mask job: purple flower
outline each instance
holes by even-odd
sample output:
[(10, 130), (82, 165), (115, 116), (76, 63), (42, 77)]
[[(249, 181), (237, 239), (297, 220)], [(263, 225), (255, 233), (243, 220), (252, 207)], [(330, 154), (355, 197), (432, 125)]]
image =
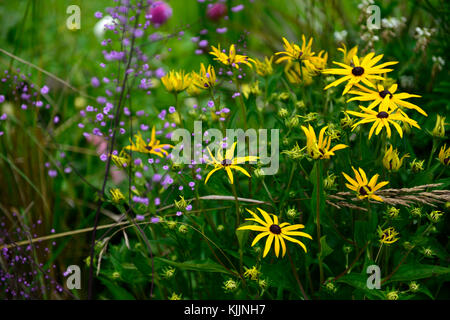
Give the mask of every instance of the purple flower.
[(91, 85), (96, 88), (97, 87), (100, 85), (100, 82), (98, 78), (97, 77), (93, 77), (92, 79), (91, 77)]
[(57, 171), (52, 169), (51, 168), (48, 172), (48, 175), (52, 178), (56, 177), (57, 175)]
[(150, 16), (150, 20), (154, 25), (158, 26), (164, 24), (172, 15), (172, 8), (166, 3), (162, 1), (156, 1), (156, 2), (152, 4), (148, 12)]
[(213, 108), (214, 106), (214, 101), (210, 100), (209, 100), (207, 104), (209, 108)]
[(100, 156), (100, 160), (102, 161), (106, 161), (108, 158), (109, 157), (105, 154), (103, 154)]
[(214, 21), (218, 21), (219, 20), (226, 15), (227, 11), (227, 8), (225, 4), (221, 3), (215, 3), (217, 4), (210, 5), (208, 9), (207, 10), (207, 16), (210, 20)]
[(244, 5), (240, 4), (241, 5), (238, 5), (234, 7), (231, 8), (231, 11), (236, 12), (238, 12), (244, 9)]
[(3, 103), (5, 100), (5, 96), (4, 95), (0, 95), (0, 103)]
[(169, 108), (169, 113), (171, 113), (171, 114), (175, 112), (176, 111), (175, 107), (171, 106)]
[(41, 94), (45, 94), (49, 93), (49, 89), (45, 84), (41, 89)]
[(153, 217), (150, 219), (151, 223), (159, 223), (160, 222), (160, 218), (156, 217)]
[(222, 34), (227, 32), (227, 28), (225, 27), (221, 28), (217, 28), (216, 31), (217, 33)]
[(94, 18), (101, 19), (103, 16), (102, 12), (97, 11), (98, 12), (95, 12), (94, 16), (96, 17)]

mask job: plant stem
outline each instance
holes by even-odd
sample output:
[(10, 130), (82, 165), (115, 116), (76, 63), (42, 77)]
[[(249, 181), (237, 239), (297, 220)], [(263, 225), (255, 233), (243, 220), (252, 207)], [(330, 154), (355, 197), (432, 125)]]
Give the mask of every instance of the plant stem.
[(321, 168), (321, 164), (320, 160), (318, 160), (316, 168), (316, 223), (317, 230), (318, 252), (318, 258), (320, 277), (320, 283), (321, 285), (324, 281), (324, 275), (322, 261), (322, 253), (321, 240), (320, 219), (320, 184)]

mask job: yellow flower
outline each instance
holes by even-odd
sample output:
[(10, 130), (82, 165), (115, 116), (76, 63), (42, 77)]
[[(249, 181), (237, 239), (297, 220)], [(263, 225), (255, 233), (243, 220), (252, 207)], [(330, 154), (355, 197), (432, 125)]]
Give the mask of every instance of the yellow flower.
[(259, 87), (259, 81), (256, 81), (249, 84), (246, 83), (241, 85), (241, 90), (245, 98), (248, 99), (248, 98), (250, 94), (257, 95), (261, 94), (261, 91)]
[(317, 56), (314, 56), (310, 58), (311, 59), (305, 61), (305, 65), (311, 73), (320, 73), (326, 66), (328, 58), (328, 53), (322, 50), (322, 52), (321, 50)]
[(128, 154), (122, 149), (118, 156), (113, 154), (111, 154), (111, 159), (115, 165), (119, 168), (123, 168), (129, 165), (130, 163), (130, 155)]
[(394, 150), (391, 144), (390, 148), (385, 150), (385, 154), (383, 158), (383, 164), (386, 169), (390, 171), (394, 171), (395, 172), (399, 170), (402, 165), (403, 161), (405, 157), (409, 157), (409, 154), (405, 154), (403, 157), (399, 158), (399, 154), (396, 148)]
[(213, 46), (212, 45), (212, 50), (214, 50), (209, 53), (214, 56), (215, 56), (214, 60), (216, 60), (220, 62), (225, 65), (228, 65), (237, 69), (239, 69), (239, 65), (241, 64), (245, 64), (249, 66), (249, 67), (253, 67), (252, 66), (250, 62), (254, 62), (254, 60), (244, 55), (240, 55), (236, 54), (236, 52), (234, 44), (233, 43), (230, 47), (229, 53), (228, 55), (220, 50), (220, 43), (217, 48)]
[(243, 267), (245, 268), (244, 277), (250, 277), (251, 280), (258, 280), (258, 278), (261, 273), (256, 267), (257, 266), (253, 266), (252, 268)]
[(192, 80), (189, 73), (187, 74), (186, 75), (184, 71), (177, 72), (173, 71), (170, 71), (170, 72), (161, 78), (161, 80), (167, 91), (177, 93), (183, 91), (187, 88), (188, 88), (191, 83)]
[(404, 93), (395, 93), (399, 85), (394, 84), (389, 87), (389, 89), (385, 89), (384, 85), (378, 84), (377, 86), (377, 90), (372, 90), (364, 87), (358, 84), (355, 85), (363, 91), (352, 90), (348, 93), (358, 95), (346, 101), (348, 102), (356, 100), (359, 101), (373, 101), (368, 107), (368, 109), (372, 109), (378, 105), (387, 105), (389, 110), (395, 111), (400, 106), (410, 109), (413, 109), (425, 116), (427, 116), (426, 112), (418, 106), (403, 100), (414, 97), (422, 97), (419, 95)]
[(399, 63), (395, 61), (383, 63), (376, 66), (375, 65), (384, 55), (379, 55), (374, 57), (375, 53), (371, 52), (364, 57), (361, 61), (356, 54), (353, 57), (353, 66), (338, 62), (333, 61), (334, 64), (342, 67), (342, 69), (336, 68), (322, 70), (322, 73), (327, 74), (343, 75), (343, 77), (331, 83), (324, 88), (326, 90), (331, 87), (337, 86), (346, 81), (347, 83), (342, 94), (343, 95), (347, 93), (355, 84), (361, 82), (372, 88), (376, 88), (375, 85), (370, 81), (377, 80), (381, 80), (385, 79), (379, 75), (385, 73), (392, 71), (394, 69), (385, 69), (385, 67)]
[(151, 141), (148, 143), (145, 142), (140, 132), (135, 136), (136, 142), (135, 144), (130, 138), (131, 145), (124, 148), (129, 150), (143, 153), (154, 154), (160, 157), (168, 156), (168, 152), (163, 149), (168, 148), (173, 148), (173, 146), (168, 144), (160, 144), (160, 141), (156, 139), (155, 132), (155, 127), (152, 128)]
[(399, 298), (399, 296), (398, 291), (392, 291), (387, 293), (386, 298), (389, 300), (398, 300)]
[(384, 230), (383, 231), (379, 225), (378, 228), (378, 232), (380, 239), (379, 241), (384, 244), (391, 244), (399, 240), (400, 239), (396, 236), (399, 234), (393, 227), (390, 227)]
[(111, 192), (113, 202), (117, 203), (125, 199), (124, 195), (121, 193), (120, 189), (116, 188), (112, 189), (110, 189), (110, 194)]
[(216, 76), (215, 71), (213, 66), (209, 65), (207, 69), (205, 67), (203, 63), (201, 63), (201, 65), (199, 73), (192, 72), (192, 76), (193, 84), (197, 87), (202, 89), (206, 89), (210, 88), (214, 86), (216, 82)]
[(331, 141), (331, 137), (329, 136), (324, 138), (325, 132), (328, 126), (322, 128), (319, 134), (319, 140), (317, 140), (314, 130), (311, 125), (308, 125), (308, 128), (301, 126), (301, 127), (305, 134), (307, 138), (307, 151), (310, 156), (314, 159), (330, 159), (331, 156), (335, 155), (334, 151), (340, 150), (349, 147), (343, 144), (339, 144), (330, 149)]
[(207, 176), (205, 180), (205, 184), (207, 183), (211, 175), (215, 172), (223, 168), (227, 173), (230, 183), (233, 184), (234, 182), (232, 170), (233, 169), (241, 172), (250, 178), (250, 174), (243, 168), (238, 165), (248, 161), (250, 162), (255, 161), (259, 158), (255, 156), (234, 157), (234, 152), (237, 144), (236, 142), (225, 152), (225, 158), (222, 157), (222, 152), (217, 153), (217, 159), (213, 156), (209, 148), (207, 147), (211, 160), (207, 160), (209, 164), (213, 164), (215, 168), (210, 171)]
[(440, 162), (446, 166), (448, 166), (450, 163), (450, 147), (448, 148), (446, 148), (446, 143), (440, 150), (439, 154), (439, 158)]
[(363, 169), (359, 168), (359, 172), (352, 166), (355, 175), (356, 181), (350, 177), (350, 176), (343, 172), (342, 173), (346, 179), (350, 184), (346, 183), (347, 188), (351, 190), (357, 192), (358, 199), (366, 199), (364, 198), (372, 199), (383, 202), (383, 199), (374, 193), (381, 188), (389, 183), (388, 181), (384, 181), (377, 184), (377, 182), (379, 175), (377, 174), (372, 177), (369, 182)]
[(342, 52), (344, 56), (343, 58), (343, 62), (347, 65), (352, 65), (353, 57), (353, 56), (357, 54), (358, 50), (358, 46), (355, 46), (347, 52), (347, 49), (345, 44), (342, 44), (343, 47), (341, 48), (337, 48), (339, 49), (337, 50)]
[(312, 74), (308, 68), (304, 66), (300, 66), (300, 64), (298, 63), (288, 63), (285, 69), (285, 73), (287, 78), (289, 82), (295, 84), (299, 84), (310, 85), (312, 82)]
[(181, 295), (177, 295), (174, 291), (171, 297), (169, 297), (169, 300), (179, 300), (183, 299), (180, 297), (183, 295), (179, 294)]
[(269, 75), (271, 75), (273, 72), (272, 64), (273, 60), (274, 57), (272, 55), (270, 58), (266, 57), (265, 56), (264, 61), (260, 61), (259, 59), (254, 59), (255, 70), (257, 74), (263, 77)]
[(310, 38), (307, 44), (304, 34), (302, 36), (302, 44), (301, 48), (294, 43), (289, 43), (286, 38), (283, 37), (284, 47), (285, 51), (277, 52), (276, 51), (275, 55), (285, 55), (277, 59), (276, 64), (280, 63), (284, 61), (293, 62), (297, 62), (309, 60), (315, 53), (311, 51), (311, 49), (313, 38)]
[(446, 126), (445, 120), (446, 118), (439, 115), (437, 115), (437, 118), (435, 126), (432, 132), (432, 135), (436, 137), (445, 137), (445, 124)]
[(252, 216), (252, 218), (247, 218), (246, 220), (254, 221), (260, 224), (262, 226), (254, 225), (248, 225), (239, 227), (237, 230), (251, 230), (260, 232), (255, 238), (252, 243), (253, 246), (264, 237), (268, 236), (263, 254), (263, 259), (268, 253), (273, 243), (276, 256), (279, 257), (280, 247), (281, 245), (283, 258), (286, 252), (286, 247), (285, 240), (298, 244), (307, 252), (306, 246), (299, 240), (289, 236), (300, 236), (312, 239), (310, 235), (306, 233), (293, 230), (303, 229), (305, 225), (299, 224), (292, 225), (286, 222), (279, 224), (278, 217), (272, 214), (273, 220), (268, 213), (261, 209), (257, 208), (265, 220), (260, 219), (254, 212), (246, 209)]
[(405, 115), (402, 115), (400, 112), (396, 111), (389, 110), (387, 104), (381, 104), (378, 109), (378, 112), (361, 106), (359, 106), (364, 113), (351, 111), (347, 111), (349, 114), (363, 118), (363, 119), (353, 125), (352, 132), (357, 126), (361, 124), (373, 122), (373, 124), (369, 132), (369, 140), (374, 132), (377, 136), (385, 126), (387, 135), (390, 139), (391, 135), (391, 131), (390, 124), (392, 124), (398, 132), (401, 138), (403, 137), (403, 133), (402, 129), (399, 124), (395, 121), (405, 122), (415, 127), (420, 129), (420, 128), (416, 121), (411, 119)]

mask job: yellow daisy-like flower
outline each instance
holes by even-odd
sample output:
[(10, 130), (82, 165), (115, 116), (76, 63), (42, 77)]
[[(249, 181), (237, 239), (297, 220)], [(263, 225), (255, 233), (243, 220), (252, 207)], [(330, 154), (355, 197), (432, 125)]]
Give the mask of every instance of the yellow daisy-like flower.
[(397, 237), (399, 233), (392, 227), (390, 227), (384, 230), (383, 231), (379, 225), (378, 228), (378, 232), (380, 239), (379, 241), (384, 244), (391, 244), (399, 240), (399, 238)]
[(366, 199), (364, 198), (372, 199), (383, 202), (383, 199), (374, 193), (381, 188), (389, 183), (388, 181), (383, 181), (377, 184), (377, 182), (379, 175), (377, 174), (372, 177), (369, 182), (363, 169), (359, 168), (359, 172), (352, 166), (355, 175), (356, 181), (348, 175), (346, 173), (342, 172), (343, 175), (350, 184), (346, 183), (347, 188), (351, 190), (357, 192), (358, 199)]
[(279, 224), (278, 216), (271, 214), (273, 218), (272, 220), (269, 213), (259, 208), (257, 208), (265, 220), (263, 220), (256, 214), (250, 210), (246, 209), (253, 217), (245, 220), (254, 221), (260, 224), (260, 226), (254, 225), (241, 226), (236, 230), (251, 230), (260, 232), (255, 238), (252, 243), (253, 246), (264, 237), (268, 236), (263, 254), (263, 259), (268, 253), (273, 243), (276, 256), (279, 257), (280, 247), (281, 246), (283, 258), (286, 252), (286, 247), (285, 240), (299, 244), (306, 253), (307, 251), (306, 247), (300, 240), (290, 237), (293, 236), (300, 236), (312, 239), (310, 235), (304, 232), (296, 231), (294, 230), (303, 229), (305, 225), (297, 224), (292, 225), (286, 222)]
[(305, 134), (307, 138), (307, 149), (308, 155), (315, 159), (330, 159), (331, 156), (335, 155), (334, 151), (340, 150), (349, 147), (343, 144), (339, 144), (330, 149), (331, 143), (331, 139), (330, 135), (324, 138), (325, 131), (327, 130), (328, 126), (322, 128), (319, 134), (319, 139), (317, 140), (314, 130), (311, 125), (308, 125), (308, 128), (301, 126), (301, 127)]
[(110, 189), (110, 191), (112, 198), (113, 202), (117, 203), (125, 199), (124, 195), (122, 193), (119, 188), (113, 188), (115, 189)]
[(161, 80), (167, 91), (171, 92), (175, 92), (177, 93), (183, 91), (187, 88), (188, 88), (192, 81), (192, 80), (189, 73), (187, 74), (186, 75), (184, 71), (177, 72), (173, 71), (170, 71), (170, 72), (161, 78)]
[(213, 87), (215, 87), (214, 86), (216, 82), (216, 74), (213, 66), (209, 65), (206, 69), (203, 63), (201, 63), (201, 65), (199, 73), (197, 73), (193, 72), (192, 74), (193, 84), (199, 88), (203, 89), (207, 89)]
[(446, 148), (446, 144), (442, 147), (441, 148), (439, 154), (439, 158), (440, 162), (446, 166), (449, 166), (450, 164), (450, 147), (448, 148)]
[(255, 70), (257, 74), (263, 77), (269, 75), (271, 75), (273, 72), (272, 64), (273, 60), (274, 57), (272, 55), (270, 58), (266, 57), (265, 56), (264, 61), (260, 61), (260, 60), (255, 58), (254, 60)]
[(299, 84), (310, 85), (312, 82), (312, 72), (308, 68), (297, 63), (291, 64), (293, 63), (288, 63), (287, 67), (285, 69), (285, 73), (287, 78), (289, 82), (295, 84)]
[(206, 177), (205, 184), (207, 183), (211, 175), (215, 172), (219, 170), (224, 169), (227, 173), (230, 183), (233, 184), (234, 182), (232, 170), (236, 170), (241, 172), (247, 176), (251, 177), (249, 173), (243, 168), (238, 164), (242, 164), (248, 161), (250, 162), (255, 161), (259, 158), (255, 156), (234, 157), (234, 153), (237, 143), (236, 141), (225, 153), (225, 158), (222, 157), (222, 152), (217, 153), (217, 159), (213, 156), (208, 146), (207, 149), (211, 158), (207, 160), (209, 164), (213, 164), (215, 168), (210, 171)]
[(146, 143), (142, 137), (141, 133), (139, 132), (135, 135), (136, 143), (135, 143), (130, 139), (131, 145), (125, 147), (125, 149), (138, 152), (150, 154), (154, 154), (160, 157), (168, 156), (168, 152), (164, 149), (169, 148), (173, 148), (173, 146), (169, 144), (160, 144), (160, 141), (156, 139), (155, 130), (155, 126), (152, 129), (151, 139), (149, 143)]
[(111, 154), (111, 159), (115, 165), (119, 168), (123, 168), (129, 165), (130, 163), (130, 155), (128, 154), (122, 149), (118, 156), (117, 155)]
[(338, 51), (340, 51), (344, 54), (343, 61), (346, 65), (352, 65), (353, 57), (353, 56), (357, 54), (358, 50), (358, 46), (355, 46), (347, 52), (347, 48), (345, 44), (342, 44), (342, 48), (338, 48)]
[(390, 124), (392, 124), (398, 132), (401, 138), (403, 137), (403, 132), (401, 126), (395, 121), (405, 122), (410, 125), (420, 129), (420, 127), (415, 120), (413, 120), (397, 111), (389, 110), (387, 104), (381, 104), (378, 109), (378, 112), (361, 106), (359, 106), (364, 113), (352, 111), (346, 111), (350, 114), (362, 118), (364, 118), (353, 125), (352, 130), (361, 124), (374, 122), (369, 132), (369, 140), (374, 132), (377, 136), (385, 126), (387, 134), (390, 139), (391, 135), (391, 131)]
[(323, 70), (325, 69), (328, 59), (328, 53), (322, 50), (322, 52), (321, 50), (317, 56), (312, 56), (309, 60), (305, 61), (305, 65), (311, 73), (319, 73)]
[(304, 34), (302, 36), (302, 46), (300, 47), (294, 43), (290, 43), (287, 39), (283, 37), (284, 47), (285, 51), (277, 52), (276, 51), (275, 55), (284, 55), (276, 60), (276, 64), (280, 63), (284, 61), (293, 62), (298, 62), (308, 60), (312, 57), (315, 53), (311, 51), (311, 49), (313, 38), (310, 38), (307, 44)]
[(352, 90), (348, 93), (358, 95), (346, 101), (348, 102), (353, 101), (373, 101), (368, 107), (368, 109), (372, 109), (380, 104), (386, 104), (390, 110), (395, 110), (400, 107), (404, 107), (409, 109), (413, 109), (425, 116), (428, 114), (418, 106), (403, 100), (409, 98), (416, 97), (420, 98), (422, 96), (418, 95), (405, 93), (395, 93), (398, 87), (397, 83), (392, 85), (387, 90), (383, 85), (379, 84), (377, 86), (377, 91), (369, 89), (356, 83), (357, 87), (363, 91)]
[(239, 65), (241, 64), (245, 64), (251, 68), (252, 68), (252, 66), (250, 62), (254, 62), (254, 60), (244, 55), (240, 55), (236, 54), (236, 52), (234, 44), (231, 45), (229, 50), (229, 54), (228, 55), (220, 50), (220, 43), (217, 48), (213, 46), (212, 47), (212, 51), (208, 53), (214, 56), (215, 56), (214, 60), (216, 60), (220, 62), (225, 65), (228, 65), (237, 69), (239, 69)]
[(385, 67), (399, 63), (396, 61), (386, 62), (376, 66), (375, 65), (383, 56), (382, 54), (375, 57), (375, 53), (371, 52), (364, 57), (361, 61), (356, 54), (353, 57), (353, 66), (338, 62), (333, 61), (334, 64), (342, 67), (342, 69), (336, 68), (326, 69), (321, 72), (325, 74), (344, 75), (341, 78), (331, 83), (324, 88), (326, 90), (331, 87), (337, 86), (346, 81), (347, 83), (342, 94), (343, 95), (347, 93), (356, 83), (362, 82), (369, 87), (376, 88), (372, 81), (375, 80), (383, 80), (384, 78), (380, 75), (394, 70), (392, 69), (386, 69)]
[(405, 154), (403, 157), (399, 158), (399, 154), (396, 148), (394, 150), (391, 144), (390, 148), (385, 150), (385, 154), (383, 158), (383, 164), (386, 169), (390, 171), (394, 171), (395, 172), (399, 170), (403, 163), (403, 161), (405, 157), (409, 157), (409, 154)]

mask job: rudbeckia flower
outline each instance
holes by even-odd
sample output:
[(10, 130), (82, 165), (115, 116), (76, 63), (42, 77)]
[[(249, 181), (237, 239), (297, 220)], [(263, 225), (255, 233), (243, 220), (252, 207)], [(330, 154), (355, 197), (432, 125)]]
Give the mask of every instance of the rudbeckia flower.
[(385, 154), (383, 158), (383, 164), (386, 169), (390, 171), (398, 171), (402, 165), (403, 161), (405, 157), (409, 157), (409, 154), (405, 154), (403, 157), (399, 158), (399, 154), (396, 148), (394, 150), (391, 144), (390, 148), (385, 150)]
[(331, 143), (331, 137), (324, 137), (325, 132), (328, 126), (322, 128), (319, 134), (319, 140), (317, 140), (314, 130), (311, 125), (308, 125), (308, 128), (301, 126), (301, 127), (305, 134), (307, 138), (307, 151), (310, 156), (314, 159), (328, 159), (334, 155), (334, 151), (340, 150), (349, 147), (343, 144), (339, 144), (330, 149)]
[(446, 166), (450, 165), (450, 147), (448, 148), (446, 148), (446, 143), (440, 150), (439, 154), (439, 158), (440, 162)]
[(378, 232), (380, 239), (379, 241), (384, 244), (391, 244), (399, 240), (399, 238), (397, 237), (399, 233), (392, 227), (386, 228), (388, 229), (382, 230), (378, 225)]
[(343, 61), (346, 65), (352, 65), (353, 57), (353, 56), (357, 54), (358, 50), (358, 46), (354, 46), (353, 48), (348, 51), (347, 52), (347, 48), (345, 44), (342, 44), (343, 47), (342, 48), (338, 48), (338, 51), (340, 51), (344, 54)]
[(283, 37), (284, 47), (285, 51), (277, 52), (276, 51), (275, 55), (284, 55), (276, 60), (276, 64), (280, 63), (284, 61), (293, 62), (298, 62), (308, 60), (312, 57), (315, 53), (311, 51), (311, 49), (313, 38), (310, 38), (307, 44), (304, 34), (302, 37), (302, 44), (301, 49), (297, 44), (293, 43), (289, 43), (287, 39)]
[(236, 52), (234, 44), (231, 45), (229, 50), (229, 54), (228, 55), (220, 50), (220, 43), (217, 48), (213, 46), (212, 47), (212, 51), (209, 53), (214, 56), (215, 56), (214, 60), (216, 60), (220, 62), (225, 65), (228, 65), (237, 69), (239, 69), (241, 63), (248, 65), (249, 67), (253, 67), (252, 66), (250, 62), (253, 62), (253, 59), (249, 58), (248, 56), (235, 54), (237, 53)]
[(191, 79), (190, 74), (185, 74), (184, 71), (177, 72), (173, 71), (170, 71), (170, 72), (161, 78), (161, 80), (167, 91), (171, 92), (175, 92), (177, 93), (185, 90), (190, 85), (192, 80)]
[(348, 93), (358, 95), (346, 101), (348, 102), (357, 100), (358, 101), (373, 101), (368, 107), (368, 109), (372, 109), (380, 104), (386, 104), (390, 110), (395, 110), (400, 107), (404, 107), (409, 109), (413, 109), (427, 117), (427, 113), (418, 106), (403, 100), (409, 98), (416, 97), (420, 98), (422, 96), (418, 95), (405, 93), (395, 93), (398, 87), (397, 83), (392, 85), (387, 90), (383, 85), (379, 84), (377, 86), (377, 91), (366, 88), (358, 84), (355, 85), (363, 91), (352, 90)]
[(273, 60), (273, 56), (269, 57), (271, 58), (266, 57), (265, 56), (264, 61), (259, 61), (261, 60), (255, 58), (253, 61), (255, 66), (255, 70), (257, 74), (263, 77), (269, 75), (271, 75), (273, 72), (272, 64)]
[(351, 111), (347, 111), (349, 114), (363, 118), (363, 119), (354, 124), (352, 130), (354, 130), (358, 125), (366, 123), (374, 122), (370, 130), (369, 135), (369, 140), (374, 132), (377, 136), (385, 126), (386, 129), (387, 136), (391, 138), (391, 131), (390, 124), (392, 124), (398, 132), (401, 138), (403, 136), (403, 132), (400, 126), (396, 121), (406, 122), (406, 123), (419, 129), (420, 128), (416, 121), (411, 119), (397, 111), (389, 111), (387, 104), (380, 104), (378, 112), (364, 107), (360, 106), (361, 110), (365, 113)]
[(112, 198), (113, 202), (117, 203), (125, 199), (124, 195), (122, 193), (119, 188), (113, 188), (115, 189), (110, 189), (110, 191)]
[(286, 222), (279, 224), (278, 216), (271, 214), (273, 218), (272, 220), (269, 213), (259, 208), (257, 208), (263, 217), (263, 220), (256, 214), (250, 210), (246, 209), (253, 217), (245, 220), (254, 221), (261, 225), (248, 225), (239, 227), (237, 230), (251, 230), (260, 232), (255, 238), (252, 243), (253, 246), (264, 237), (268, 236), (263, 253), (263, 259), (268, 253), (273, 243), (276, 256), (279, 257), (280, 247), (281, 246), (283, 258), (286, 252), (286, 247), (285, 240), (299, 244), (306, 253), (307, 251), (306, 247), (300, 240), (290, 237), (293, 236), (300, 236), (312, 239), (310, 235), (304, 232), (296, 231), (294, 230), (303, 229), (305, 225), (297, 224), (292, 225)]
[(375, 66), (376, 63), (382, 59), (383, 55), (379, 55), (374, 58), (375, 53), (371, 52), (364, 57), (361, 61), (356, 54), (353, 57), (353, 66), (338, 62), (333, 61), (334, 64), (342, 67), (342, 69), (335, 68), (322, 70), (322, 73), (327, 74), (342, 75), (345, 76), (331, 83), (324, 88), (326, 90), (331, 87), (337, 86), (346, 81), (347, 83), (342, 94), (343, 95), (347, 93), (355, 84), (361, 82), (370, 87), (376, 88), (374, 84), (370, 81), (377, 80), (384, 80), (384, 78), (380, 75), (394, 70), (392, 69), (385, 69), (385, 67), (399, 63), (396, 61), (383, 63), (379, 65)]
[(138, 152), (150, 154), (154, 154), (160, 157), (168, 156), (168, 152), (164, 148), (173, 148), (173, 146), (169, 144), (160, 144), (160, 141), (156, 139), (155, 131), (155, 127), (153, 127), (152, 130), (151, 138), (150, 142), (146, 143), (142, 137), (141, 133), (139, 132), (135, 135), (136, 143), (134, 143), (130, 138), (131, 145), (125, 147), (125, 149)]
[(230, 183), (233, 184), (234, 182), (232, 170), (236, 170), (241, 172), (247, 176), (251, 177), (249, 173), (243, 168), (238, 164), (242, 164), (248, 161), (250, 162), (255, 161), (259, 158), (255, 156), (234, 157), (234, 152), (237, 144), (236, 142), (225, 152), (225, 158), (222, 157), (222, 152), (217, 153), (217, 159), (213, 156), (208, 146), (207, 149), (211, 158), (210, 160), (207, 160), (208, 163), (214, 165), (215, 168), (210, 171), (206, 177), (205, 184), (207, 183), (211, 175), (215, 172), (219, 170), (224, 169), (227, 173)]
[(346, 173), (342, 172), (343, 175), (350, 184), (346, 183), (347, 188), (351, 190), (357, 192), (358, 199), (366, 199), (364, 198), (372, 199), (383, 202), (383, 199), (374, 193), (381, 188), (389, 183), (388, 181), (384, 181), (377, 184), (377, 182), (379, 175), (377, 174), (372, 177), (369, 182), (363, 169), (359, 168), (359, 172), (352, 166), (355, 175), (356, 181), (348, 175)]
[(199, 73), (198, 73), (193, 72), (192, 74), (193, 84), (199, 88), (203, 89), (207, 89), (212, 87), (215, 85), (216, 81), (216, 74), (213, 66), (209, 65), (206, 69), (203, 63), (201, 63), (201, 67)]

